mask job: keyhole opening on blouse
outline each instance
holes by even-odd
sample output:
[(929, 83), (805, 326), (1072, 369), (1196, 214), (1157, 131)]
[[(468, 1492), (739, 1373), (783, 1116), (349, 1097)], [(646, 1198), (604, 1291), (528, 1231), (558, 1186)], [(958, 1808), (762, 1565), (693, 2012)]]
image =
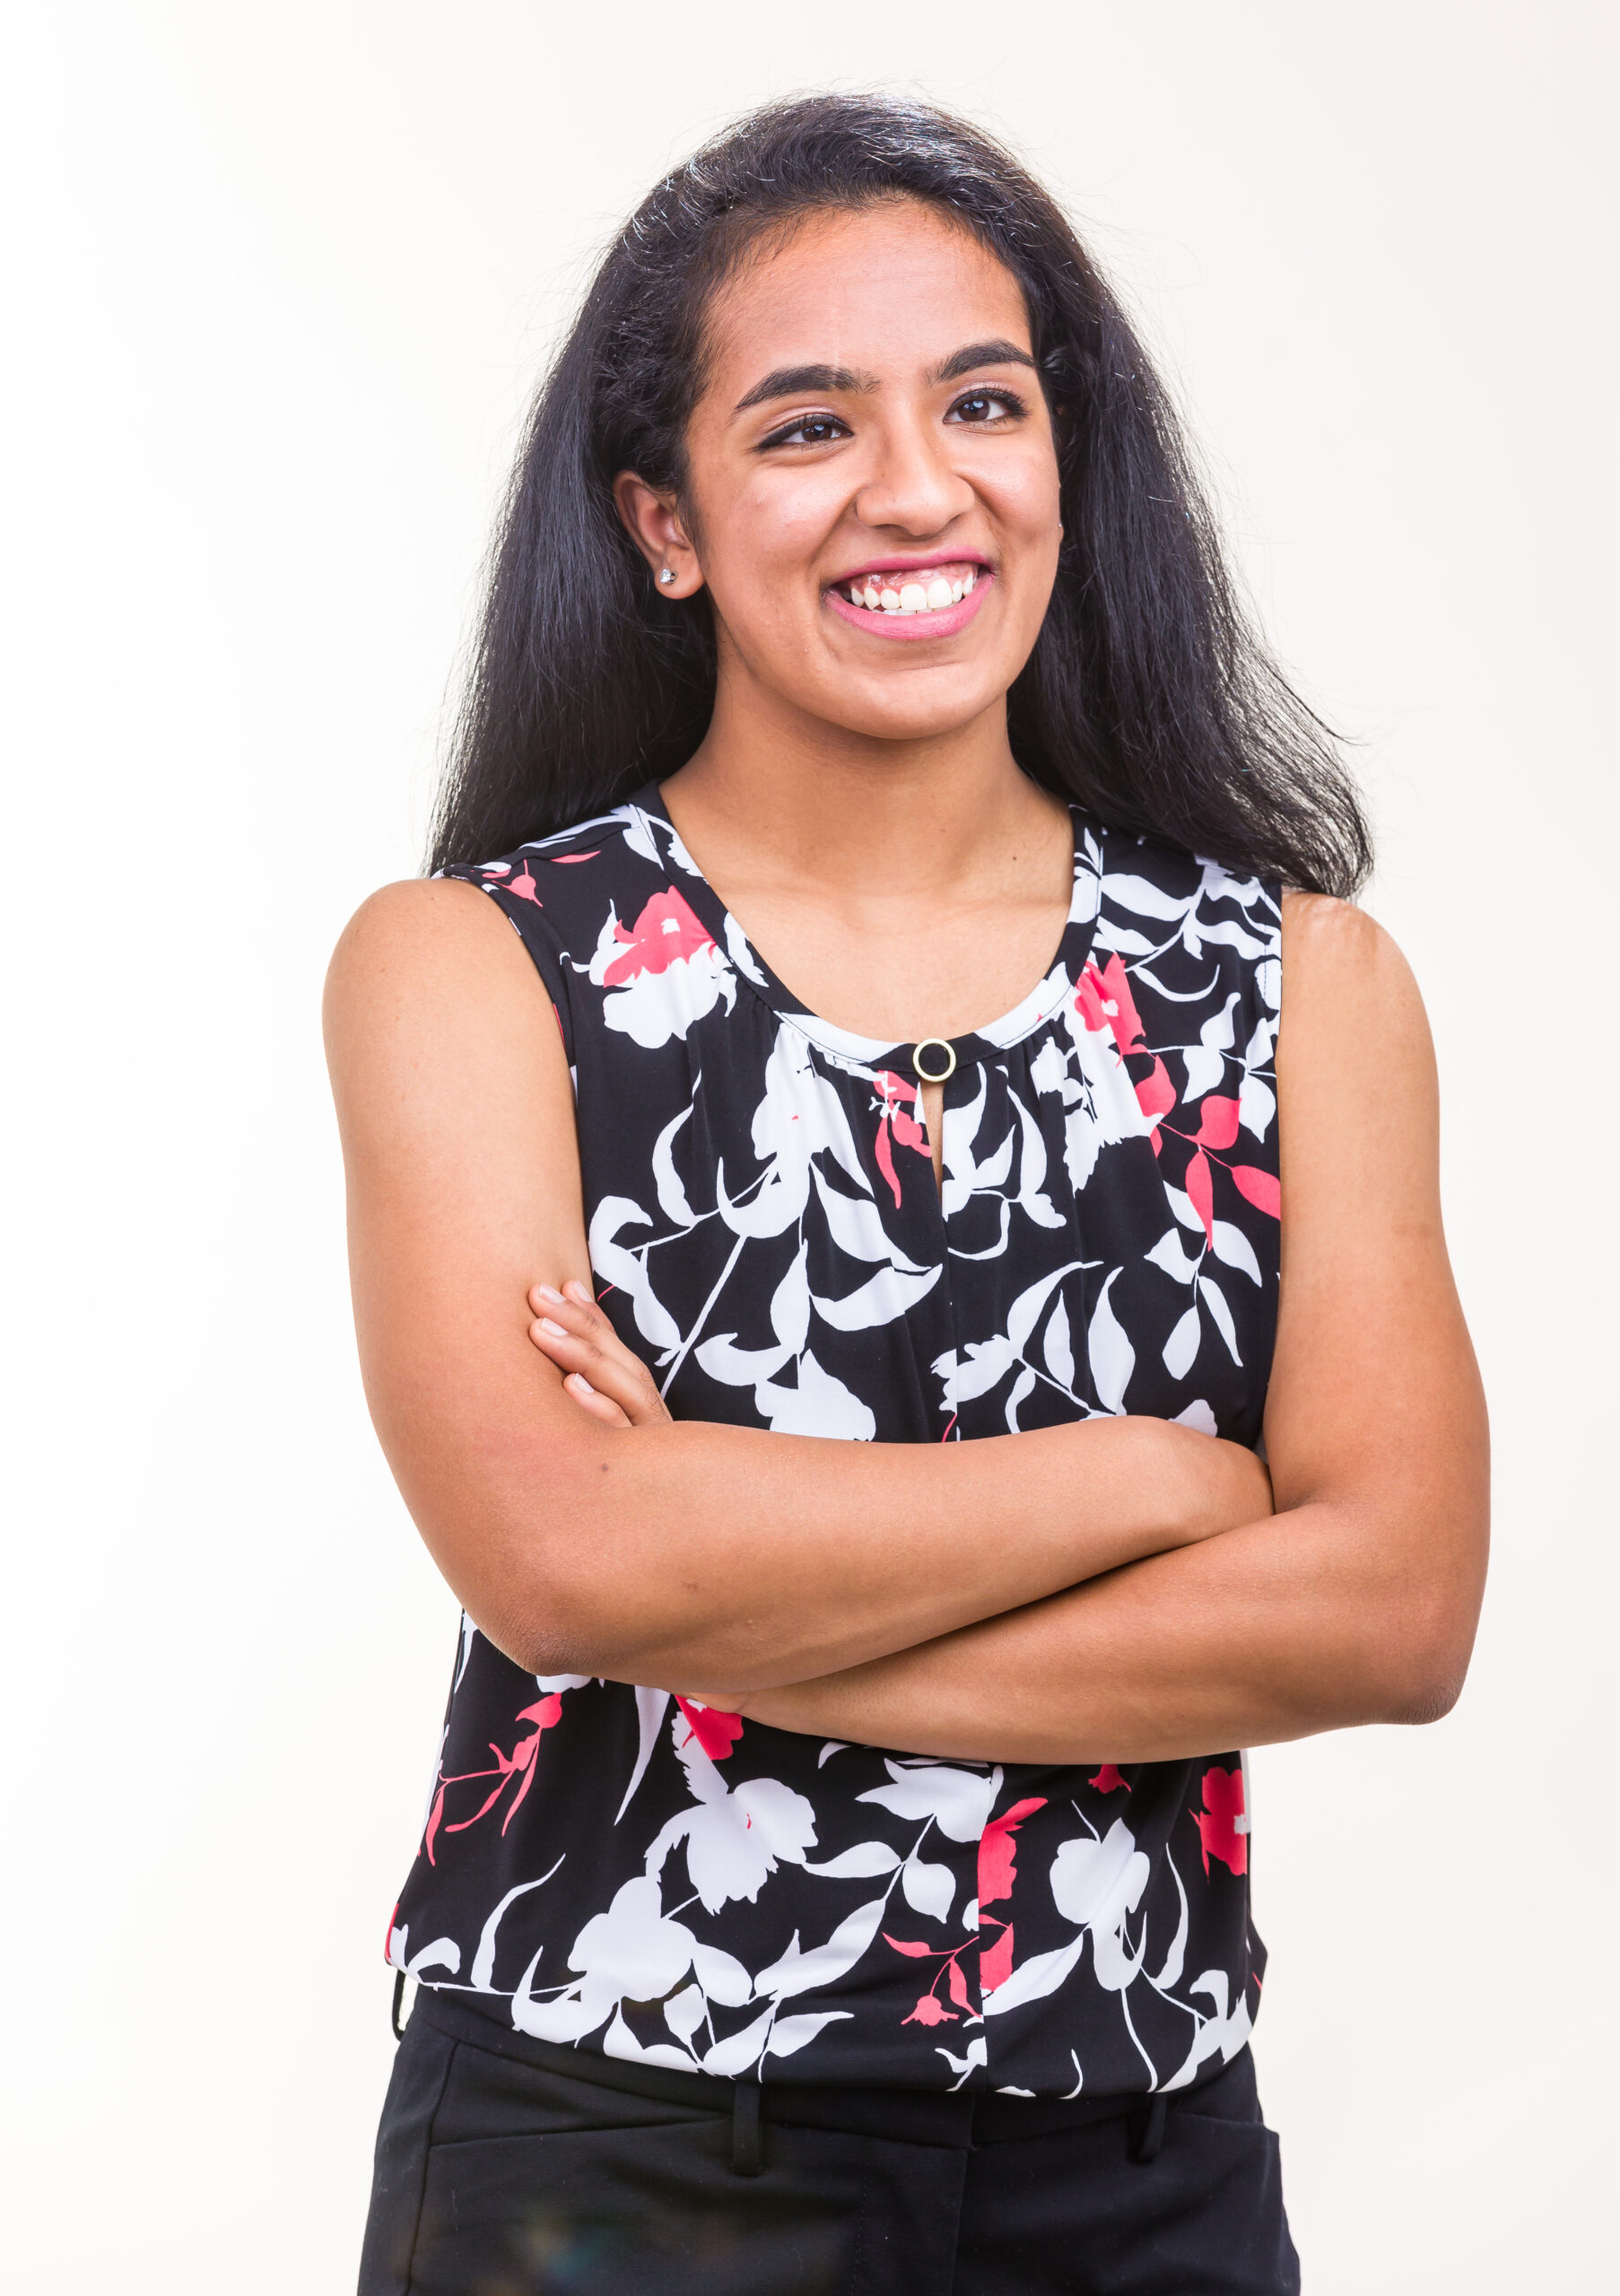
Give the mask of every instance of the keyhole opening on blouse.
[(924, 1117), (937, 1191), (943, 1198), (943, 1127), (944, 1086), (955, 1073), (958, 1059), (953, 1044), (943, 1039), (924, 1039), (914, 1045), (911, 1065), (921, 1089)]
[(937, 1190), (943, 1195), (943, 1144), (944, 1083), (925, 1083), (921, 1084), (923, 1115)]

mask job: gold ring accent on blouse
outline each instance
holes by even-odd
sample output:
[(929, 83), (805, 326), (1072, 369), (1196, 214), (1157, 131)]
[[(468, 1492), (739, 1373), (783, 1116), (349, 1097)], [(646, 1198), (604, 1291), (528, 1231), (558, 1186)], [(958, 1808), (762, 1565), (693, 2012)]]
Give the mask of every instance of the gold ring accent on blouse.
[[(920, 1040), (914, 1048), (912, 1061), (914, 1072), (921, 1082), (929, 1084), (943, 1084), (954, 1074), (957, 1066), (957, 1059), (954, 1048), (946, 1039), (933, 1039)], [(934, 1070), (924, 1065), (924, 1053), (936, 1048), (945, 1055), (945, 1065)]]

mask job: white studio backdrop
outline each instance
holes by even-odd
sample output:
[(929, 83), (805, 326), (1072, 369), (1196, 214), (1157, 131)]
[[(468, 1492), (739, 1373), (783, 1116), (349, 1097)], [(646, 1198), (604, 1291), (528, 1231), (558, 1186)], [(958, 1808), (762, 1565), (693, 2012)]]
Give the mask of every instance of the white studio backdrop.
[(373, 2127), (391, 2053), (381, 1935), (418, 1826), (451, 1654), (454, 1611), (405, 1517), (365, 1422), (346, 1309), (339, 1167), (318, 1039), (318, 991), (332, 940), (368, 889), (414, 870), (480, 558), (527, 392), (604, 238), (667, 161), (738, 109), (794, 87), (884, 84), (929, 93), (1007, 135), (1067, 199), (1137, 306), (1194, 416), (1240, 554), (1283, 654), (1326, 714), (1357, 735), (1383, 841), (1372, 905), (1409, 952), (1429, 998), (1444, 1077), (1450, 1231), (1495, 1413), (1497, 1560), (1472, 1681), (1459, 1711), (1430, 1732), (1368, 1731), (1259, 1755), (1256, 1900), (1273, 1956), (1257, 2052), (1311, 2296), (1599, 2296), (1617, 2284), (1598, 2167), (1612, 2136), (1614, 1802), (1606, 1682), (1613, 1600), (1615, 750), (1607, 662), (1616, 618), (1610, 131), (1614, 14), (1595, 5), (1372, 0), (1354, 10), (1182, 1), (834, 13), (631, 0), (599, 12), (530, 0), (65, 1), (14, 26), (2, 151), (6, 285), (4, 668), (10, 1361), (6, 2081), (7, 2279), (33, 2296), (338, 2296), (352, 2287)]

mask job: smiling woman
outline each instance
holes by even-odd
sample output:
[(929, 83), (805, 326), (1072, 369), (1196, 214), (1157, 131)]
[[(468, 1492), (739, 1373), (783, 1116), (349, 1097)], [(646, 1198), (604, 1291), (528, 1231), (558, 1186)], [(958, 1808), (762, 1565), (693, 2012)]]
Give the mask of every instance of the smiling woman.
[(1361, 812), (1329, 745), (1243, 622), (1159, 387), (1110, 295), (1050, 198), (984, 136), (932, 110), (844, 96), (806, 100), (750, 118), (659, 185), (609, 252), (545, 388), (515, 479), (429, 882), (388, 888), (360, 911), (334, 959), (327, 1026), (348, 1172), (356, 1316), (371, 1412), (408, 1505), (466, 1612), (439, 1770), (388, 1955), (419, 1987), (383, 2118), (362, 2292), (549, 2291), (1174, 2296), (1299, 2285), (1248, 2046), (1265, 1958), (1250, 1920), (1245, 1744), (1444, 1711), (1466, 1668), (1485, 1562), (1484, 1419), (1438, 1217), (1433, 1076), (1420, 1003), (1398, 954), (1348, 902), (1368, 858)]

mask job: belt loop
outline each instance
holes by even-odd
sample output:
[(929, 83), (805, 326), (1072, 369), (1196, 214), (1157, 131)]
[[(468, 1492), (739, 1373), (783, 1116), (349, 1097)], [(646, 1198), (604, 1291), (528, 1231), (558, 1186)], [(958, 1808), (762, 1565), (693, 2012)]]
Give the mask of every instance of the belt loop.
[(1128, 2126), (1128, 2158), (1134, 2165), (1148, 2165), (1156, 2160), (1163, 2147), (1167, 2119), (1168, 2100), (1163, 2094), (1154, 2098), (1145, 2109), (1131, 2115)]
[(762, 2156), (761, 2129), (761, 2092), (758, 2083), (740, 2080), (735, 2083), (732, 2135), (732, 2170), (740, 2176), (756, 2176), (762, 2171)]

